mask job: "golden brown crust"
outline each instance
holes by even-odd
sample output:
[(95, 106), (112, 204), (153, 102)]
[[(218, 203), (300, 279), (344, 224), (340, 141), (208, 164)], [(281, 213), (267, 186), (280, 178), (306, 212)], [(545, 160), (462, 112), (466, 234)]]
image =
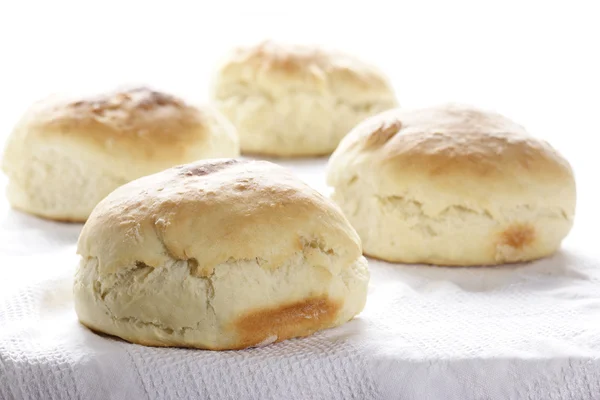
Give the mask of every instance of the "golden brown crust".
[[(265, 344), (277, 343), (288, 339), (306, 337), (320, 330), (328, 329), (333, 327), (335, 320), (335, 314), (339, 309), (339, 304), (330, 302), (321, 304), (317, 303), (311, 305), (309, 300), (296, 304), (297, 311), (288, 312), (281, 311), (283, 318), (278, 320), (280, 322), (287, 320), (292, 321), (288, 324), (278, 326), (273, 329), (268, 328), (271, 321), (261, 320), (265, 325), (262, 330), (271, 336), (270, 332), (278, 332), (282, 335), (277, 337), (274, 341)], [(264, 342), (264, 337), (259, 336), (261, 330), (251, 322), (249, 327), (243, 325), (241, 333), (247, 335), (245, 340), (224, 346), (196, 345), (194, 343), (178, 344), (173, 344), (151, 339), (136, 337), (135, 339), (122, 336), (109, 334), (91, 324), (80, 321), (81, 325), (100, 335), (130, 342), (150, 347), (167, 348), (194, 348), (199, 350), (222, 351), (243, 350), (257, 346)], [(319, 316), (318, 321), (312, 322), (299, 321), (300, 316), (306, 316), (311, 314)]]
[[(283, 44), (270, 41), (266, 41), (257, 45), (235, 49), (233, 53), (220, 68), (220, 75), (222, 80), (231, 84), (236, 82), (240, 84), (249, 83), (256, 85), (267, 91), (279, 91), (285, 89), (322, 92), (330, 90), (353, 104), (352, 94), (361, 94), (360, 101), (369, 98), (369, 93), (374, 93), (387, 99), (393, 99), (393, 95), (390, 91), (389, 83), (382, 73), (375, 68), (347, 54), (325, 50), (316, 46)], [(226, 92), (228, 88), (222, 88)]]
[(336, 319), (343, 302), (332, 300), (325, 296), (319, 296), (292, 303), (279, 305), (275, 307), (251, 311), (240, 317), (231, 325), (238, 338), (240, 348), (244, 348), (257, 345), (266, 338), (273, 337), (277, 342), (296, 337), (308, 336), (316, 331), (330, 327)]
[(365, 148), (374, 148), (379, 147), (385, 144), (399, 132), (402, 126), (401, 121), (397, 120), (391, 121), (385, 121), (381, 123), (380, 127), (371, 133), (367, 138), (365, 144)]
[[(299, 249), (291, 243), (298, 243), (298, 239), (317, 231), (330, 246), (353, 250), (347, 254), (338, 255), (350, 263), (360, 256), (359, 240), (354, 231), (348, 229), (347, 220), (337, 208), (333, 208), (327, 199), (298, 180), (286, 170), (268, 162), (222, 159), (203, 161), (176, 167), (131, 182), (114, 191), (97, 206), (86, 223), (79, 240), (78, 253), (85, 257), (99, 257), (104, 268), (111, 269), (141, 261), (152, 266), (160, 265), (172, 259), (181, 260), (197, 259), (207, 274), (213, 267), (230, 259), (253, 259), (269, 255), (265, 268), (279, 265)], [(329, 221), (324, 226), (322, 220)]]
[(499, 245), (508, 246), (516, 250), (520, 250), (528, 246), (532, 246), (535, 244), (536, 236), (535, 228), (532, 224), (520, 223), (515, 223), (500, 233), (500, 238), (498, 242)]
[(467, 190), (471, 193), (474, 186), (492, 184), (508, 191), (530, 190), (523, 184), (516, 182), (535, 181), (536, 185), (554, 186), (573, 181), (573, 174), (569, 163), (547, 143), (530, 136), (523, 127), (498, 114), (455, 104), (419, 110), (398, 109), (383, 113), (362, 123), (341, 143), (331, 160), (337, 159), (337, 155), (362, 154), (361, 161), (375, 163), (374, 170), (386, 181), (381, 183), (388, 190), (395, 186), (425, 180), (431, 185), (452, 192)]
[(201, 142), (207, 139), (210, 123), (200, 110), (184, 103), (181, 99), (143, 87), (119, 91), (72, 102), (46, 102), (39, 105), (31, 117), (28, 129), (36, 133), (40, 139), (53, 138), (76, 140), (110, 152), (136, 153), (145, 158), (174, 159), (183, 159), (188, 144)]
[[(504, 168), (509, 167), (533, 173), (550, 175), (554, 178), (568, 176), (571, 172), (568, 163), (547, 144), (529, 136), (522, 127), (499, 115), (470, 108), (455, 105), (416, 114), (398, 113), (398, 119), (390, 123), (397, 132), (386, 141), (382, 150), (382, 163), (393, 163), (395, 167), (417, 165), (421, 168), (426, 168), (430, 175), (440, 177), (458, 172), (479, 177), (488, 177), (505, 173)], [(377, 130), (368, 137), (382, 134)]]

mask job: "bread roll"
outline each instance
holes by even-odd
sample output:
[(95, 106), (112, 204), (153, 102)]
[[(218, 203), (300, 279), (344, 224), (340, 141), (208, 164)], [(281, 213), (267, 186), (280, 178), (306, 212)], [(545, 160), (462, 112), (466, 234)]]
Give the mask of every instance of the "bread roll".
[(386, 78), (375, 68), (351, 56), (307, 46), (288, 45), (266, 42), (256, 46), (238, 49), (225, 60), (218, 71), (214, 84), (213, 95), (215, 104), (236, 126), (240, 136), (242, 152), (246, 153), (282, 157), (315, 156), (330, 154), (352, 127), (365, 118), (396, 106), (395, 94)]
[(97, 203), (114, 189), (127, 182), (172, 166), (200, 159), (239, 156), (239, 143), (235, 129), (218, 111), (210, 108), (195, 108), (172, 96), (145, 88), (136, 88), (73, 101), (52, 99), (38, 103), (29, 110), (15, 128), (6, 146), (2, 167), (9, 179), (7, 195), (12, 206), (20, 210), (46, 218), (64, 221), (84, 221)]
[(304, 184), (284, 169), (263, 161), (239, 161), (224, 159), (198, 162), (173, 168), (131, 182), (119, 188), (98, 204), (84, 227), (77, 245), (81, 260), (75, 279), (74, 290), (75, 308), (81, 322), (93, 330), (117, 336), (134, 343), (155, 346), (176, 346), (218, 350), (246, 348), (306, 335), (344, 323), (360, 312), (365, 304), (369, 274), (358, 236), (335, 204)]
[(556, 251), (572, 226), (575, 209), (575, 180), (569, 163), (547, 143), (529, 136), (523, 127), (498, 114), (460, 105), (448, 105), (418, 110), (395, 110), (383, 113), (360, 124), (344, 139), (331, 158), (328, 167), (328, 184), (334, 188), (333, 196), (362, 238), (365, 254), (393, 262), (451, 265), (486, 265), (526, 261), (548, 256)]

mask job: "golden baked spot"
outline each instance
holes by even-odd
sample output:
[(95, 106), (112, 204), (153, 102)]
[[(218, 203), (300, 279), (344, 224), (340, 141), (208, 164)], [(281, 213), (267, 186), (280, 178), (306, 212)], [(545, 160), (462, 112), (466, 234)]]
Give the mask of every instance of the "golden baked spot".
[(182, 107), (184, 103), (170, 95), (152, 90), (146, 87), (138, 87), (104, 95), (97, 96), (88, 100), (82, 100), (71, 103), (69, 106), (76, 109), (89, 108), (93, 114), (100, 114), (106, 111), (119, 109), (123, 107), (134, 109), (137, 108), (147, 110), (161, 106), (169, 106)]
[(516, 249), (521, 249), (532, 244), (535, 239), (535, 231), (534, 227), (528, 224), (518, 223), (511, 226), (505, 230), (501, 233), (501, 237), (500, 244), (509, 246)]
[(277, 336), (277, 342), (294, 337), (300, 337), (309, 335), (318, 330), (329, 327), (334, 322), (341, 307), (341, 303), (324, 296), (309, 298), (298, 302), (282, 305), (278, 307), (258, 310), (250, 312), (234, 321), (233, 326), (239, 337), (240, 348), (249, 347), (261, 343), (267, 338)]
[[(49, 102), (34, 115), (32, 124), (40, 136), (67, 136), (78, 141), (91, 142), (112, 157), (117, 153), (127, 157), (147, 159), (173, 165), (191, 160), (190, 145), (215, 140), (210, 134), (216, 127), (219, 131), (231, 128), (221, 126), (210, 109), (198, 109), (171, 95), (141, 87), (127, 90), (114, 91), (68, 103), (58, 102)], [(223, 156), (227, 153), (218, 152), (213, 156)]]
[(380, 127), (368, 136), (365, 145), (366, 148), (373, 147), (377, 147), (383, 145), (398, 133), (402, 127), (402, 121), (396, 120), (389, 123), (383, 122)]

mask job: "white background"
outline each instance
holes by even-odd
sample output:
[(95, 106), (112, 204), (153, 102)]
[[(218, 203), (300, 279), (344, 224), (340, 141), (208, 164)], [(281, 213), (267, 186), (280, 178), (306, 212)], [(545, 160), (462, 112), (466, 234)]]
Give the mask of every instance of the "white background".
[(531, 133), (549, 141), (572, 161), (578, 180), (578, 221), (589, 221), (598, 215), (595, 210), (600, 197), (595, 194), (600, 167), (597, 147), (600, 142), (600, 78), (600, 6), (598, 2), (458, 1), (414, 1), (410, 2), (380, 1), (272, 1), (151, 2), (123, 1), (2, 1), (0, 7), (0, 138), (2, 142), (29, 103), (51, 93), (106, 90), (122, 84), (145, 83), (184, 96), (194, 102), (206, 101), (209, 81), (216, 64), (235, 45), (255, 42), (269, 38), (302, 43), (314, 43), (348, 51), (376, 64), (390, 76), (403, 107), (417, 107), (449, 101), (463, 102), (498, 111), (526, 126)]

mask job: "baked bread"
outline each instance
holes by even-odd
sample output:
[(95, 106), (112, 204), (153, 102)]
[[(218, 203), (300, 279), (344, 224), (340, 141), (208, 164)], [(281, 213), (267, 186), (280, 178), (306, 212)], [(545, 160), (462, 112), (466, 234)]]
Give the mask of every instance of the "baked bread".
[(75, 308), (80, 321), (91, 329), (120, 337), (131, 342), (154, 346), (176, 346), (218, 350), (246, 348), (306, 335), (344, 323), (361, 311), (365, 303), (369, 274), (358, 236), (335, 204), (301, 182), (285, 169), (264, 161), (241, 161), (223, 159), (204, 161), (176, 167), (131, 182), (114, 191), (98, 204), (83, 228), (78, 245), (81, 262), (75, 278), (74, 291)]
[(345, 138), (329, 160), (327, 176), (328, 183), (334, 190), (334, 198), (362, 238), (365, 254), (392, 262), (450, 265), (487, 265), (534, 260), (554, 253), (572, 226), (576, 199), (574, 176), (569, 163), (547, 143), (529, 136), (523, 127), (498, 114), (460, 105), (447, 105), (420, 110), (393, 110), (364, 121)]
[(97, 203), (114, 189), (127, 182), (172, 166), (204, 158), (234, 157), (239, 155), (239, 143), (235, 129), (218, 111), (208, 107), (197, 109), (172, 96), (145, 88), (136, 88), (73, 101), (52, 99), (35, 104), (18, 123), (8, 140), (3, 160), (2, 167), (9, 179), (7, 197), (14, 208), (49, 219), (78, 222), (84, 221)]
[(349, 55), (325, 51), (315, 47), (277, 44), (272, 42), (266, 42), (256, 46), (238, 49), (225, 60), (217, 72), (212, 93), (215, 105), (234, 123), (239, 132), (242, 152), (246, 153), (280, 157), (318, 156), (330, 154), (352, 127), (365, 118), (396, 106), (395, 94), (386, 78), (375, 68)]

